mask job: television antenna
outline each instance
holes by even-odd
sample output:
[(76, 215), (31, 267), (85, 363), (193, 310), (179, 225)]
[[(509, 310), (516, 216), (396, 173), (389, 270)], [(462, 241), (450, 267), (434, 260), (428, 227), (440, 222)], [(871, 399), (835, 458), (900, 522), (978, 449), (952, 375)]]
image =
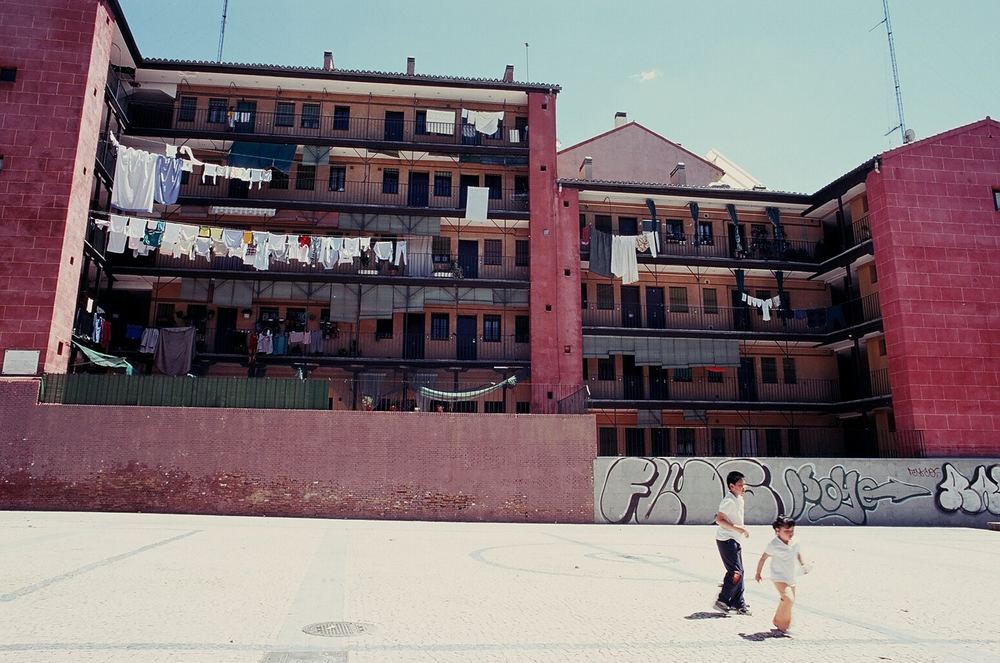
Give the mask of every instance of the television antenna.
[(877, 24), (871, 29), (873, 30), (884, 23), (886, 27), (886, 31), (895, 90), (896, 101), (898, 117), (898, 124), (885, 134), (886, 136), (899, 129), (903, 144), (912, 142), (915, 136), (913, 130), (907, 130), (905, 125), (902, 100), (897, 61), (895, 53), (894, 41), (889, 11), (888, 0), (882, 0), (884, 12), (883, 20)]
[(218, 46), (217, 62), (221, 64), (222, 60), (224, 39), (227, 16), (228, 0), (223, 0), (223, 8), (221, 20), (219, 45)]

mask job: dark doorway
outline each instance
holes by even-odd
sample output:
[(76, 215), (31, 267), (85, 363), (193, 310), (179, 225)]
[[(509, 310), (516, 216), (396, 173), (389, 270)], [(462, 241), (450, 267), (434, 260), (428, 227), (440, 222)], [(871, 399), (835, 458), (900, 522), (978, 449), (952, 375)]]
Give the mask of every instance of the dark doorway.
[(666, 328), (666, 323), (664, 297), (664, 289), (661, 287), (646, 287), (646, 307), (647, 327), (655, 329), (662, 329)]
[(457, 359), (462, 360), (477, 360), (477, 355), (476, 339), (477, 335), (477, 316), (472, 316), (458, 315), (456, 322), (456, 343)]
[(256, 101), (248, 101), (244, 100), (237, 103), (235, 110), (234, 125), (234, 131), (238, 133), (251, 134), (255, 132), (255, 128), (256, 110), (257, 106)]
[(642, 366), (635, 366), (635, 358), (631, 355), (622, 355), (623, 367), (624, 398), (627, 400), (642, 400), (644, 396)]
[(750, 314), (750, 307), (742, 301), (742, 293), (734, 289), (732, 292), (731, 299), (733, 311), (733, 320), (734, 330), (739, 331), (747, 331), (751, 330), (752, 322), (752, 318)]
[(215, 317), (216, 326), (215, 335), (215, 352), (225, 354), (242, 354), (246, 352), (245, 335), (236, 333), (238, 309), (231, 307), (217, 307)]
[(250, 183), (246, 181), (235, 179), (228, 179), (228, 197), (236, 199), (246, 199), (249, 197)]
[(415, 172), (411, 171), (409, 174), (408, 195), (408, 205), (412, 207), (427, 207), (429, 202), (429, 173), (425, 172)]
[(468, 175), (462, 174), (459, 179), (459, 209), (465, 209), (467, 202), (467, 188), (471, 186), (474, 187), (479, 187), (479, 177), (476, 175)]
[(641, 314), (640, 291), (639, 286), (626, 286), (622, 285), (620, 289), (621, 295), (621, 323), (622, 327), (631, 328), (636, 328), (641, 327)]
[(425, 314), (421, 313), (408, 313), (405, 318), (404, 327), (404, 359), (424, 359), (425, 355), (425, 349), (424, 345), (425, 337)]
[(458, 264), (461, 269), (463, 278), (478, 278), (478, 241), (472, 240), (459, 240), (458, 245)]
[(741, 357), (738, 372), (739, 394), (740, 400), (747, 401), (757, 401), (757, 391), (754, 358), (750, 357)]
[(404, 113), (395, 111), (386, 111), (384, 125), (384, 140), (389, 141), (402, 141), (404, 137)]
[(667, 371), (660, 366), (648, 366), (649, 376), (649, 386), (650, 398), (653, 400), (666, 400), (668, 397), (668, 388)]

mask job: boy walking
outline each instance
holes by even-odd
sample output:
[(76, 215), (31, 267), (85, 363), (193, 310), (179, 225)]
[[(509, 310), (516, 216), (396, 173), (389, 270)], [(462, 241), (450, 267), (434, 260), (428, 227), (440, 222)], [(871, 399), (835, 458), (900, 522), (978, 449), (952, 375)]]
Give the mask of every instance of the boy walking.
[(720, 503), (715, 521), (718, 526), (716, 533), (716, 542), (726, 570), (722, 589), (713, 607), (723, 612), (735, 611), (739, 615), (751, 615), (750, 608), (746, 603), (744, 597), (744, 571), (742, 559), (740, 538), (749, 537), (749, 533), (744, 524), (744, 474), (734, 471), (727, 475), (726, 480), (728, 491)]
[(795, 520), (782, 515), (773, 522), (776, 537), (768, 545), (757, 565), (755, 579), (759, 584), (766, 559), (771, 558), (771, 576), (780, 598), (778, 607), (773, 618), (773, 624), (780, 632), (786, 632), (790, 626), (796, 593), (795, 580), (797, 568), (796, 561), (803, 569), (803, 573), (808, 572), (804, 563), (797, 543), (791, 543), (794, 535)]

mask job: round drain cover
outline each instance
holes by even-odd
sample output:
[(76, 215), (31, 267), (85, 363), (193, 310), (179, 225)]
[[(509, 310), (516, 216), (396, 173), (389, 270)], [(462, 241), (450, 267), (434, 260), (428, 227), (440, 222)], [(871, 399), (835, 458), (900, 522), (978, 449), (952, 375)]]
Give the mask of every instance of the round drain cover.
[(304, 633), (317, 636), (330, 637), (346, 637), (365, 634), (371, 632), (373, 628), (372, 624), (356, 622), (321, 622), (308, 625), (302, 628)]

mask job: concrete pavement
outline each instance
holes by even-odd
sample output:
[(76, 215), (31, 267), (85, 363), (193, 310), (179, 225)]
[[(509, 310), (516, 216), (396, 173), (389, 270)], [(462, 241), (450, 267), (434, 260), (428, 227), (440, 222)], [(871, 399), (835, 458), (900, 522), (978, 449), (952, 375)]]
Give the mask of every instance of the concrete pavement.
[[(749, 586), (753, 617), (719, 617), (709, 610), (723, 573), (710, 526), (526, 525), (312, 520), (139, 514), (0, 512), (0, 662), (223, 663), (548, 661), (980, 661), (994, 660), (1000, 648), (1000, 535), (986, 530), (852, 527), (800, 527), (797, 536), (814, 571), (801, 580), (792, 638), (771, 638), (770, 619), (778, 598), (769, 584)], [(749, 574), (771, 535), (770, 528), (755, 527), (743, 553)], [(349, 633), (338, 637), (311, 636), (302, 630), (317, 623), (320, 631)]]

